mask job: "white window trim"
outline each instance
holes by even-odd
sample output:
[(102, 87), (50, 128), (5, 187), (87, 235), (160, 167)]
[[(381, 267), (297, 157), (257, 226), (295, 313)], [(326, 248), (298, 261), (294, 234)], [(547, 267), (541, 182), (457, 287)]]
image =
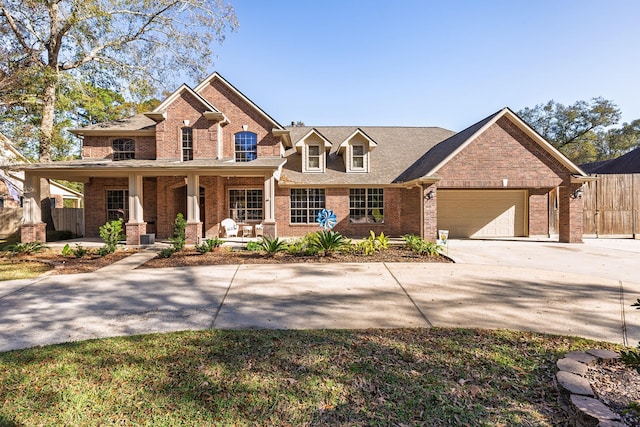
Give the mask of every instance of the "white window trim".
[[(321, 173), (325, 172), (326, 158), (326, 152), (324, 148), (321, 144), (313, 142), (315, 143), (305, 143), (303, 147), (303, 173)], [(319, 167), (313, 168), (309, 167), (309, 148), (313, 146), (318, 147), (319, 151)]]

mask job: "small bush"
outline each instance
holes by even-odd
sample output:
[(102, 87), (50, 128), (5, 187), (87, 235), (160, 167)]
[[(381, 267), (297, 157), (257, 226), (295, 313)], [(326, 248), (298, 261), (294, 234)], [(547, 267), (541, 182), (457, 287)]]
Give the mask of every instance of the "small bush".
[(281, 240), (277, 237), (263, 236), (259, 244), (260, 248), (264, 251), (270, 256), (272, 256), (279, 252), (287, 250), (288, 245), (285, 240)]
[(43, 251), (48, 248), (48, 247), (41, 242), (32, 242), (22, 243), (18, 242), (5, 247), (12, 257), (19, 254), (28, 255), (38, 253)]
[(200, 244), (195, 245), (195, 248), (199, 253), (204, 254), (213, 251), (216, 247), (220, 246), (224, 242), (220, 239), (216, 238), (212, 239), (207, 239)]
[(161, 258), (170, 258), (175, 252), (173, 247), (167, 247), (169, 248), (164, 248), (158, 253), (158, 257)]
[(67, 242), (63, 248), (61, 252), (61, 255), (67, 257), (69, 257), (73, 255), (73, 250)]
[(74, 257), (79, 258), (81, 258), (89, 253), (91, 251), (87, 248), (84, 248), (81, 244), (76, 244), (74, 248), (71, 250)]
[(262, 249), (259, 242), (255, 241), (248, 241), (246, 247), (247, 250), (250, 251), (258, 251), (262, 250)]
[(100, 256), (102, 257), (110, 254), (114, 252), (116, 248), (113, 248), (108, 245), (104, 245), (95, 250), (96, 255)]
[(301, 255), (308, 256), (317, 255), (318, 249), (311, 244), (315, 233), (310, 233), (300, 238), (294, 239), (289, 241), (286, 250), (290, 255)]
[(343, 249), (351, 244), (349, 240), (342, 236), (339, 232), (335, 232), (331, 230), (324, 230), (314, 233), (311, 239), (310, 247), (316, 249), (318, 253), (326, 256)]
[(174, 225), (172, 237), (168, 240), (171, 242), (174, 252), (177, 252), (183, 250), (186, 242), (186, 221), (181, 213), (178, 213), (174, 222)]
[(99, 228), (99, 233), (105, 244), (106, 250), (110, 253), (114, 252), (117, 248), (118, 243), (125, 238), (122, 227), (123, 223), (122, 219), (118, 219), (107, 222)]
[(404, 235), (403, 238), (406, 247), (415, 253), (419, 255), (436, 256), (440, 255), (442, 248), (441, 246), (433, 242), (427, 241), (418, 236), (414, 235)]
[(379, 236), (375, 235), (374, 231), (370, 230), (370, 236), (364, 239), (356, 244), (356, 251), (362, 253), (367, 256), (369, 256), (381, 251), (388, 249), (389, 242), (387, 238), (382, 231)]

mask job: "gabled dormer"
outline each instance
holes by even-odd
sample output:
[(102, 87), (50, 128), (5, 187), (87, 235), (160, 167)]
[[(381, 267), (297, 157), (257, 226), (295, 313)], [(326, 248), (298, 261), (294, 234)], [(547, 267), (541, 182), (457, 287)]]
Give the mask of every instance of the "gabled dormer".
[(327, 152), (331, 150), (332, 145), (322, 134), (315, 129), (312, 129), (295, 144), (295, 149), (302, 157), (302, 173), (323, 173), (326, 169), (326, 158)]
[(360, 129), (358, 128), (339, 145), (339, 154), (341, 154), (345, 165), (345, 169), (347, 173), (365, 173), (370, 172), (370, 152), (377, 147), (377, 143), (367, 135)]

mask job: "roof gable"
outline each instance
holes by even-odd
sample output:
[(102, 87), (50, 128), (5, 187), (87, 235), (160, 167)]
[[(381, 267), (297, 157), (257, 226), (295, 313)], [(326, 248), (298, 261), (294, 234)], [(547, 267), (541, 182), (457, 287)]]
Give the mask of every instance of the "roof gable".
[(331, 150), (332, 144), (322, 133), (320, 133), (317, 129), (313, 128), (310, 130), (295, 143), (296, 151), (300, 153), (302, 149), (303, 144), (311, 137), (315, 136), (316, 140), (314, 141), (319, 141), (323, 144), (325, 151)]
[(187, 93), (194, 97), (205, 109), (205, 117), (208, 113), (212, 113), (209, 118), (216, 118), (221, 121), (226, 120), (226, 117), (210, 103), (187, 85), (183, 84), (150, 113), (145, 113), (146, 116), (154, 120), (159, 121), (166, 119), (166, 111), (170, 105), (185, 93)]
[(194, 91), (199, 94), (206, 87), (216, 80), (220, 82), (250, 106), (263, 117), (273, 125), (275, 130), (283, 131), (287, 130), (256, 104), (225, 79), (217, 72), (214, 72), (194, 88)]
[(379, 145), (360, 128), (357, 128), (343, 141), (339, 145), (339, 150), (341, 151), (345, 149), (351, 140), (357, 136), (360, 136), (365, 139), (368, 143), (370, 151)]
[(558, 161), (573, 174), (583, 176), (587, 175), (581, 169), (562, 154), (509, 108), (504, 108), (434, 146), (397, 178), (395, 182), (406, 182), (436, 175), (439, 170), (480, 135), (500, 119), (504, 117), (509, 120), (521, 130), (543, 149)]

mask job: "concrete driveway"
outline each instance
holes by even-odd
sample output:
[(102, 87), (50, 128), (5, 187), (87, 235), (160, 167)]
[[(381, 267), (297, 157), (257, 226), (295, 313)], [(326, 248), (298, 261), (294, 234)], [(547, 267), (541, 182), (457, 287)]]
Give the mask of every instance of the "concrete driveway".
[(132, 259), (96, 273), (60, 276), (47, 276), (31, 281), (0, 282), (0, 351), (90, 338), (192, 329), (221, 328), (376, 328), (449, 326), (516, 329), (581, 336), (635, 346), (640, 338), (640, 312), (629, 306), (640, 294), (640, 285), (633, 272), (640, 263), (640, 241), (625, 241), (629, 248), (605, 247), (590, 244), (570, 245), (548, 242), (460, 241), (450, 241), (450, 255), (460, 262), (456, 264), (405, 263), (251, 265), (131, 270)]

